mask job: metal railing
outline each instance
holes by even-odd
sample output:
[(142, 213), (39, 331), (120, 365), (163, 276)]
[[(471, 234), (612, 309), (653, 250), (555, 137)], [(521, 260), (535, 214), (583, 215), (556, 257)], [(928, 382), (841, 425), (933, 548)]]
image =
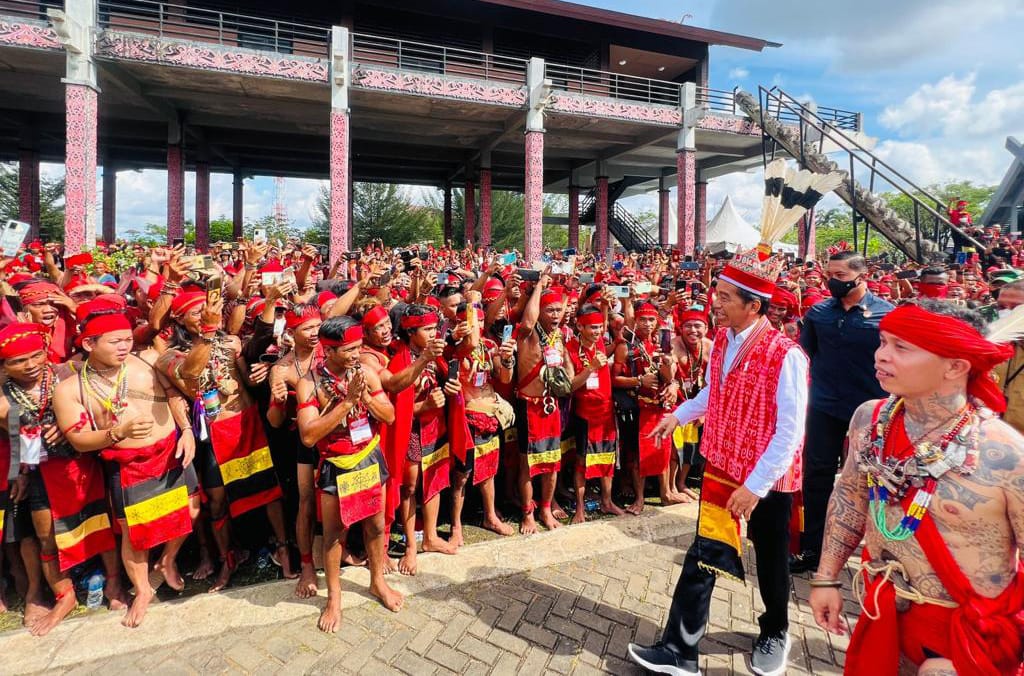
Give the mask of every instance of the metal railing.
[[(616, 202), (609, 205), (608, 222), (609, 234), (615, 238), (627, 251), (644, 252), (659, 246), (658, 242), (645, 230), (640, 222), (628, 211)], [(596, 222), (596, 189), (591, 189), (581, 204), (580, 211), (580, 223)]]
[[(733, 91), (715, 89), (703, 87), (697, 87), (696, 104), (705, 106), (708, 110), (726, 113), (739, 116), (745, 115), (736, 103)], [(826, 106), (817, 106), (816, 113), (820, 120), (832, 127), (845, 131), (857, 132), (862, 130), (862, 117), (860, 113)], [(773, 108), (769, 103), (769, 109), (765, 111), (785, 123), (794, 124), (799, 124), (800, 117), (784, 106), (775, 103)], [(801, 107), (808, 107), (801, 103)]]
[(518, 58), (492, 54), (471, 50), (386, 37), (356, 33), (352, 35), (352, 62), (379, 65), (406, 70), (413, 70), (452, 76), (524, 84), (526, 80), (527, 60)]
[(61, 0), (0, 0), (0, 15), (7, 16), (14, 16), (43, 21), (47, 21), (47, 10), (51, 8), (58, 9), (64, 9), (64, 2)]
[(576, 93), (650, 103), (679, 106), (682, 86), (677, 83), (572, 66), (546, 63), (545, 68), (545, 78), (551, 80), (554, 89)]
[(146, 0), (135, 0), (131, 2), (119, 2), (115, 0), (100, 0), (98, 4), (99, 24), (104, 29), (146, 33), (166, 37), (296, 55), (327, 58), (330, 41), (330, 27), (311, 25), (273, 19), (247, 16), (192, 6)]

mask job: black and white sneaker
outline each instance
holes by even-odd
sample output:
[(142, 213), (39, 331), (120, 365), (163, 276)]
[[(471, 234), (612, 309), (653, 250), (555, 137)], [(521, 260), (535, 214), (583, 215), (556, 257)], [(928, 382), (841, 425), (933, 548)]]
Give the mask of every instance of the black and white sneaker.
[(666, 674), (673, 676), (702, 676), (695, 660), (684, 660), (662, 643), (655, 644), (654, 646), (646, 647), (630, 643), (627, 649), (628, 656), (635, 663), (646, 670), (653, 673)]
[(760, 676), (780, 676), (785, 673), (787, 666), (787, 660), (791, 645), (790, 638), (786, 632), (782, 632), (772, 635), (760, 635), (754, 645), (751, 658), (751, 670)]

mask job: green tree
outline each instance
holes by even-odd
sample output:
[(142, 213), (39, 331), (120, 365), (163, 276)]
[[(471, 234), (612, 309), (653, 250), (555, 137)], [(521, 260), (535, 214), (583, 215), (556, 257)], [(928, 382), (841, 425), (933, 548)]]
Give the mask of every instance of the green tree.
[[(946, 210), (950, 203), (960, 200), (968, 201), (969, 210), (976, 220), (983, 213), (998, 186), (979, 186), (968, 180), (929, 185), (925, 188), (926, 192), (938, 199), (938, 206), (924, 193), (915, 193), (916, 197), (929, 206), (935, 208), (941, 216), (946, 216)], [(907, 194), (894, 192), (887, 192), (881, 194), (886, 203), (908, 222), (913, 223), (914, 217), (914, 203)], [(921, 218), (930, 222), (927, 212), (921, 210)]]
[[(40, 237), (44, 242), (60, 242), (64, 236), (64, 200), (65, 184), (64, 179), (54, 179), (40, 178)], [(18, 219), (20, 212), (19, 185), (19, 171), (16, 165), (0, 164), (0, 217), (5, 221), (9, 219)]]
[[(517, 192), (496, 190), (492, 192), (491, 244), (496, 250), (513, 249), (523, 250), (525, 242), (525, 205), (524, 194)], [(464, 190), (454, 189), (452, 200), (452, 239), (457, 245), (465, 241), (464, 205), (465, 201)], [(545, 224), (543, 228), (543, 243), (545, 247), (556, 248), (566, 248), (568, 240), (567, 227), (557, 225)], [(545, 216), (567, 213), (566, 198), (559, 195), (545, 195), (543, 209)], [(439, 214), (443, 214), (443, 197), (439, 191), (427, 197), (427, 201), (431, 208)], [(479, 218), (479, 207), (477, 213)]]
[[(442, 237), (442, 225), (440, 215), (429, 206), (415, 204), (407, 188), (393, 184), (371, 183), (355, 183), (353, 190), (352, 237), (353, 246), (360, 247), (375, 238), (381, 238), (386, 246), (404, 246), (421, 242), (439, 243)], [(329, 242), (330, 222), (330, 187), (323, 186), (314, 211), (310, 233), (321, 243)]]

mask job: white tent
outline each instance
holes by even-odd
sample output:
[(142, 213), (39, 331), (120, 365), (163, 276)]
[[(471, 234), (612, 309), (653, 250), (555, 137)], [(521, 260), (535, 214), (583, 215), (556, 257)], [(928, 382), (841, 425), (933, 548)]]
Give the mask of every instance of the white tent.
[[(707, 225), (706, 236), (707, 243), (706, 248), (709, 253), (728, 251), (734, 253), (740, 249), (745, 250), (755, 247), (760, 242), (760, 234), (758, 230), (749, 224), (741, 217), (732, 204), (730, 198), (726, 196), (717, 214)], [(775, 246), (776, 250), (796, 252), (797, 246), (778, 242)]]

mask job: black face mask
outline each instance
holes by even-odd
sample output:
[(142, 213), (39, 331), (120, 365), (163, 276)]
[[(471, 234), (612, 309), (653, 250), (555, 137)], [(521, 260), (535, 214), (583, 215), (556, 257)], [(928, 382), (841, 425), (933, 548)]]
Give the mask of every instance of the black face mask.
[(833, 298), (840, 300), (848, 295), (859, 283), (859, 278), (849, 281), (844, 281), (833, 278), (828, 279), (828, 288)]

